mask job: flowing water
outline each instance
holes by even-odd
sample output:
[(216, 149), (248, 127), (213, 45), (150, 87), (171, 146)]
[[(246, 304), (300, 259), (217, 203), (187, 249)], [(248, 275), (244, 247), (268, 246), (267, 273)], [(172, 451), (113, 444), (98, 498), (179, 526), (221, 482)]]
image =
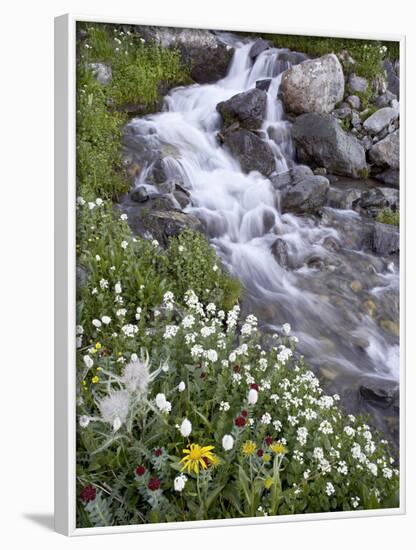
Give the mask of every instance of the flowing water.
[[(289, 65), (279, 60), (280, 50), (270, 49), (262, 52), (253, 63), (248, 54), (252, 44), (233, 41), (236, 50), (227, 77), (213, 84), (195, 85), (173, 89), (166, 98), (164, 111), (129, 123), (136, 133), (155, 147), (170, 147), (175, 153), (164, 158), (164, 168), (170, 178), (179, 178), (191, 196), (191, 205), (185, 209), (200, 219), (210, 240), (230, 272), (240, 279), (245, 290), (244, 308), (257, 315), (264, 330), (280, 330), (282, 323), (290, 322), (294, 336), (299, 337), (299, 348), (313, 367), (340, 393), (357, 386), (362, 375), (397, 380), (399, 375), (399, 343), (394, 331), (382, 330), (379, 325), (380, 316), (397, 323), (399, 278), (397, 264), (362, 250), (359, 241), (361, 217), (356, 212), (326, 208), (326, 215), (321, 218), (302, 217), (279, 211), (279, 196), (269, 180), (258, 173), (243, 174), (238, 162), (219, 142), (217, 135), (221, 127), (221, 118), (215, 108), (218, 103), (255, 86), (257, 80), (271, 78), (267, 99), (267, 112), (262, 128), (262, 136), (272, 146), (276, 163), (276, 173), (285, 172), (294, 162), (294, 148), (290, 135), (290, 124), (285, 118), (282, 104), (277, 98), (282, 73)], [(284, 268), (277, 262), (271, 248), (277, 237), (286, 242), (289, 254), (289, 267)], [(146, 168), (137, 180), (137, 185), (146, 185)], [(368, 310), (372, 303), (377, 309), (378, 323)]]

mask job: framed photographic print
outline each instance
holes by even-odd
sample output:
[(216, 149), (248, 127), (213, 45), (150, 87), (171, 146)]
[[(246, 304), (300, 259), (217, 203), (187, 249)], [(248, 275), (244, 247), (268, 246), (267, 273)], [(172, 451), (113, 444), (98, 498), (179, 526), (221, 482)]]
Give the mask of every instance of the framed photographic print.
[(403, 218), (400, 207), (404, 199), (404, 38), (395, 36), (327, 36), (315, 31), (290, 32), (284, 29), (217, 29), (183, 28), (150, 22), (66, 15), (55, 19), (56, 206), (55, 471), (56, 530), (71, 535), (404, 513), (404, 357)]

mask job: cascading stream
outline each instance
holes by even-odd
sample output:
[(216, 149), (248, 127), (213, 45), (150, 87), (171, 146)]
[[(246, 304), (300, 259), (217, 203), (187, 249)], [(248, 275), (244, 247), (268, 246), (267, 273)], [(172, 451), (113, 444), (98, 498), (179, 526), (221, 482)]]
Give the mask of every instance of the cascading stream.
[[(388, 302), (390, 294), (398, 292), (399, 276), (391, 264), (387, 270), (387, 261), (361, 251), (343, 247), (335, 252), (323, 246), (326, 238), (342, 241), (338, 230), (316, 219), (280, 213), (278, 207), (278, 193), (268, 179), (258, 173), (244, 174), (238, 162), (218, 140), (221, 118), (216, 109), (218, 103), (255, 86), (257, 80), (271, 78), (267, 96), (266, 118), (261, 128), (262, 136), (273, 148), (277, 173), (287, 171), (294, 161), (294, 148), (290, 134), (290, 123), (284, 119), (284, 108), (277, 96), (282, 74), (288, 65), (278, 59), (280, 50), (272, 48), (261, 53), (253, 62), (248, 55), (252, 44), (237, 42), (235, 54), (227, 77), (213, 84), (195, 85), (174, 89), (166, 98), (164, 111), (132, 122), (138, 134), (174, 149), (176, 154), (164, 158), (164, 168), (170, 178), (179, 178), (191, 194), (192, 204), (186, 210), (201, 219), (208, 236), (232, 274), (239, 278), (246, 290), (245, 308), (258, 316), (263, 327), (277, 330), (283, 322), (289, 322), (309, 363), (325, 372), (330, 380), (337, 378), (341, 390), (360, 374), (397, 379), (399, 371), (399, 353), (398, 338), (383, 333), (371, 316), (363, 313), (359, 300), (349, 286), (351, 281), (364, 277), (368, 293)], [(277, 237), (284, 240), (288, 247), (290, 268), (282, 268), (274, 257), (271, 248)], [(336, 210), (339, 222), (353, 225), (357, 212)], [(312, 256), (325, 259), (328, 269), (322, 270), (308, 262)], [(146, 170), (142, 170), (137, 185), (146, 183)]]

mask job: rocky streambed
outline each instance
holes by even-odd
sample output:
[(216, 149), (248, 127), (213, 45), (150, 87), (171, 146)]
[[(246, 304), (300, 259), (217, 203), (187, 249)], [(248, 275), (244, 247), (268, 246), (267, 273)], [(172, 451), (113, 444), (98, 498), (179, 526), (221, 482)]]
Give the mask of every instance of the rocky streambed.
[[(135, 29), (166, 47), (178, 47), (192, 68), (194, 84), (169, 91), (160, 112), (131, 120), (125, 128), (123, 138), (125, 168), (133, 184), (129, 194), (121, 198), (117, 207), (126, 212), (133, 232), (163, 242), (186, 226), (206, 234), (231, 273), (238, 277), (244, 286), (243, 309), (256, 314), (264, 331), (279, 331), (283, 323), (289, 322), (306, 359), (331, 391), (341, 394), (345, 408), (354, 413), (369, 413), (371, 422), (398, 443), (399, 393), (399, 229), (380, 221), (382, 212), (399, 212), (399, 142), (398, 63), (386, 65), (385, 77), (370, 83), (350, 70), (348, 74), (334, 53), (310, 60), (305, 53), (273, 48), (268, 40), (245, 38), (228, 33), (152, 28)], [(363, 92), (376, 89), (374, 108), (362, 107)]]

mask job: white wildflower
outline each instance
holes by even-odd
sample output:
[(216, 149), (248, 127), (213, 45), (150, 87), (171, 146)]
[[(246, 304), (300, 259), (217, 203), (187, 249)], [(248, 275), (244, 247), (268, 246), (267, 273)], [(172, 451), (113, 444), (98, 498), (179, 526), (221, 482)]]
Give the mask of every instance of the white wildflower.
[(282, 329), (285, 334), (288, 335), (289, 335), (290, 331), (291, 331), (291, 327), (289, 323), (286, 323), (282, 325)]
[(225, 412), (229, 410), (230, 408), (230, 404), (226, 401), (221, 401), (219, 409), (221, 410), (219, 411), (223, 411)]
[(128, 242), (124, 240), (121, 243), (121, 247), (125, 250), (128, 246)]
[(92, 359), (89, 355), (84, 355), (83, 359), (84, 363), (88, 369), (92, 367), (94, 363)]
[(176, 336), (177, 333), (179, 329), (179, 327), (175, 325), (168, 325), (165, 327), (165, 331), (163, 336), (165, 340), (166, 339), (170, 339)]
[(166, 400), (166, 398), (165, 394), (161, 393), (160, 393), (156, 395), (155, 401), (156, 405), (162, 413), (167, 413), (171, 411), (171, 404), (170, 402)]
[(125, 336), (128, 337), (133, 338), (138, 331), (138, 327), (134, 325), (130, 324), (129, 324), (122, 326), (122, 329), (121, 329)]
[(183, 381), (181, 381), (178, 386), (178, 390), (179, 392), (183, 392), (186, 388), (185, 382)]
[(98, 319), (93, 319), (92, 323), (94, 327), (99, 328), (103, 325), (102, 324), (100, 320)]
[(270, 413), (267, 412), (263, 414), (261, 418), (261, 423), (266, 425), (270, 424), (272, 419)]
[(82, 428), (86, 428), (89, 424), (91, 419), (90, 418), (89, 416), (83, 415), (79, 417), (79, 424)]
[(186, 418), (182, 421), (180, 428), (180, 432), (183, 437), (187, 437), (191, 434), (192, 430), (192, 425), (190, 421)]
[(98, 405), (103, 421), (112, 425), (114, 431), (117, 431), (126, 420), (128, 414), (130, 398), (129, 397), (129, 393), (125, 390), (117, 390), (119, 391), (114, 391), (99, 401)]
[(148, 386), (150, 379), (150, 375), (148, 361), (143, 362), (136, 360), (132, 361), (125, 366), (121, 379), (128, 391), (133, 392), (137, 391), (141, 394), (146, 394)]
[(331, 482), (327, 482), (325, 491), (328, 496), (330, 496), (334, 494), (335, 493), (335, 489), (332, 483)]
[(108, 316), (104, 315), (101, 319), (102, 323), (106, 325), (110, 324), (111, 320), (112, 319)]
[(228, 451), (232, 449), (234, 445), (234, 439), (232, 435), (226, 434), (228, 435), (224, 435), (222, 439), (222, 445), (225, 451)]
[(182, 473), (174, 479), (174, 490), (178, 492), (182, 492), (185, 487), (186, 481), (187, 481), (187, 477)]
[(249, 405), (254, 405), (257, 403), (258, 399), (258, 393), (256, 389), (253, 388), (249, 390), (248, 397), (248, 401)]

